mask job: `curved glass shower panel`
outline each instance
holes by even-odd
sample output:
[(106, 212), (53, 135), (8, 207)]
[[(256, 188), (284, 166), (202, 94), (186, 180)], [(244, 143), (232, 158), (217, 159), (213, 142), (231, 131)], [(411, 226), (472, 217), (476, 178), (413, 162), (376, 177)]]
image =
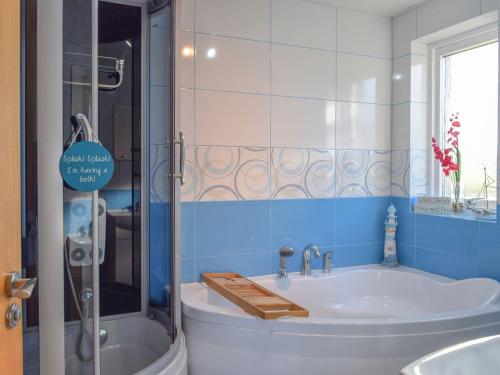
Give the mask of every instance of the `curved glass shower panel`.
[[(112, 154), (115, 170), (112, 180), (98, 192), (98, 272), (100, 365), (101, 373), (125, 373), (137, 371), (148, 364), (140, 361), (124, 362), (125, 368), (117, 368), (111, 359), (115, 355), (125, 356), (125, 346), (120, 342), (116, 343), (119, 326), (109, 320), (120, 318), (124, 314), (141, 313), (142, 268), (142, 225), (141, 221), (142, 149), (142, 8), (114, 2), (98, 1), (97, 68), (98, 73), (97, 88), (98, 116), (92, 114), (92, 87), (88, 85), (92, 77), (92, 46), (84, 36), (74, 32), (74, 22), (91, 2), (78, 0), (65, 0), (64, 77), (64, 123), (65, 139), (75, 134), (75, 114), (84, 113), (90, 120), (98, 118), (98, 136), (101, 143)], [(92, 266), (92, 195), (73, 191), (66, 186), (64, 193), (64, 231), (66, 238), (65, 265), (66, 272), (65, 305), (65, 319), (67, 323), (67, 374), (93, 373), (92, 324), (95, 270)], [(89, 24), (83, 20), (79, 20), (84, 26)]]
[(98, 93), (99, 101), (99, 133), (101, 142), (111, 153), (114, 159), (115, 173), (111, 182), (99, 192), (99, 197), (106, 205), (105, 224), (105, 257), (100, 267), (100, 316), (104, 318), (110, 316), (141, 311), (142, 264), (141, 223), (142, 200), (141, 196), (142, 176), (142, 37), (141, 7), (109, 2), (99, 1), (99, 43), (100, 81)]
[[(92, 259), (92, 215), (92, 193), (78, 192), (65, 185), (63, 194), (64, 242), (64, 264), (65, 284), (64, 293), (66, 374), (94, 374), (93, 320), (94, 299)], [(65, 142), (64, 148), (68, 148), (74, 136), (77, 142), (85, 140), (84, 136), (78, 132), (79, 126), (76, 116), (81, 114), (85, 116), (91, 124), (95, 127), (95, 117), (92, 112), (92, 97), (93, 93), (92, 80), (93, 53), (92, 44), (92, 31), (93, 24), (92, 1), (72, 0), (64, 0), (63, 9), (63, 136)], [(105, 251), (103, 236), (105, 229), (104, 213), (106, 212), (106, 202), (99, 199), (99, 248)]]
[(174, 296), (175, 292), (174, 283), (174, 223), (175, 219), (173, 170), (173, 155), (175, 151), (172, 112), (173, 87), (172, 82), (172, 3), (157, 1), (150, 5), (153, 12), (150, 16), (149, 74), (150, 120), (150, 138), (149, 143), (150, 155), (150, 167), (149, 252), (149, 294), (150, 306), (165, 323), (169, 330), (173, 342), (175, 338)]

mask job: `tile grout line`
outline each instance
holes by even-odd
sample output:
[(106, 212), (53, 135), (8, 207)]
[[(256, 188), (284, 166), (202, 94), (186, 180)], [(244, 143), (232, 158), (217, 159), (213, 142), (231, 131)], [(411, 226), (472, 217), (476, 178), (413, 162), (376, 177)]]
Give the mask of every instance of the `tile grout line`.
[(313, 47), (303, 45), (280, 42), (272, 41), (273, 40), (268, 41), (255, 39), (240, 37), (229, 35), (220, 34), (205, 32), (193, 31), (188, 31), (193, 33), (209, 37), (225, 39), (229, 39), (249, 42), (272, 45), (311, 50), (324, 52), (327, 53), (331, 53), (348, 55), (374, 59), (378, 60), (389, 61), (392, 59), (392, 56), (386, 57), (364, 54), (346, 51), (338, 49), (338, 45), (335, 50)]
[[(315, 101), (333, 102), (338, 103), (355, 104), (374, 105), (372, 106), (390, 107), (393, 105), (390, 101), (386, 103), (366, 101), (361, 101), (343, 100), (336, 98), (326, 98), (307, 96), (288, 95), (282, 94), (275, 94), (263, 92), (257, 92), (243, 91), (224, 89), (211, 88), (207, 88), (181, 87), (181, 89), (190, 90), (211, 92), (218, 93), (226, 93), (240, 95), (265, 96), (269, 96), (272, 98), (282, 98), (297, 99)], [(405, 101), (396, 104), (418, 103), (421, 104), (427, 104), (426, 102), (412, 101)]]

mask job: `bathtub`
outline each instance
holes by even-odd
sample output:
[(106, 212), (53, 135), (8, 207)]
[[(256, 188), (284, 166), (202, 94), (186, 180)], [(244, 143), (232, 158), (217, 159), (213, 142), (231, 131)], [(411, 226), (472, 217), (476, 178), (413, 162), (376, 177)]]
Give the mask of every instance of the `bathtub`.
[(474, 338), (500, 333), (500, 284), (491, 279), (472, 279), (457, 281), (406, 267), (391, 269), (374, 265), (336, 269), (329, 276), (316, 271), (309, 277), (291, 273), (287, 279), (278, 279), (275, 275), (254, 277), (254, 281), (310, 310), (310, 318), (287, 318), (265, 321), (247, 314), (238, 307), (201, 283), (183, 284), (182, 291), (183, 330), (186, 336), (188, 351), (188, 367), (190, 375), (258, 374), (317, 375), (324, 374), (347, 375), (396, 375), (407, 364), (435, 350)]

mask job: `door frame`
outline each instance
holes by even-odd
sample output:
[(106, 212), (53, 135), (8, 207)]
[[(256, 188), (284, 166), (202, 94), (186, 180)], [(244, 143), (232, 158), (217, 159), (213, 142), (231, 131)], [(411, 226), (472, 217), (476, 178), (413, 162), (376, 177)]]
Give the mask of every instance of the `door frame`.
[(2, 1), (0, 7), (0, 81), (2, 85), (0, 97), (0, 125), (2, 132), (0, 139), (0, 211), (5, 219), (1, 221), (0, 230), (0, 305), (0, 373), (17, 374), (22, 374), (23, 370), (22, 329), (22, 322), (18, 322), (14, 328), (8, 328), (5, 322), (6, 310), (11, 306), (20, 306), (21, 302), (18, 298), (10, 297), (6, 290), (6, 278), (9, 272), (21, 270), (21, 157), (20, 120), (21, 82), (21, 10), (19, 1)]
[(49, 1), (37, 1), (37, 92), (37, 140), (38, 196), (43, 198), (38, 200), (38, 253), (44, 255), (38, 257), (39, 293), (39, 340), (40, 374), (65, 374), (64, 322), (64, 267), (63, 258), (64, 244), (63, 221), (63, 183), (57, 167), (47, 169), (48, 165), (58, 166), (60, 156), (63, 151), (63, 41), (63, 0), (53, 0)]

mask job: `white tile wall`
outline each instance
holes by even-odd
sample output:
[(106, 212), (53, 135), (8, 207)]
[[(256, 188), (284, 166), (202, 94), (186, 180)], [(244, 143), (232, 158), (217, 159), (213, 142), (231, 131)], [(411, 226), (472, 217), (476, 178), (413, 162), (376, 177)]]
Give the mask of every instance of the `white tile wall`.
[(270, 170), (269, 166), (270, 150), (265, 148), (226, 147), (198, 146), (195, 153), (195, 163), (198, 171), (196, 184), (197, 198), (202, 201), (243, 199), (248, 200), (270, 198)]
[(194, 38), (194, 32), (178, 31), (176, 36), (177, 40), (176, 42), (177, 46), (176, 56), (176, 82), (178, 87), (189, 88), (194, 88), (194, 57), (195, 53)]
[(270, 104), (268, 96), (260, 95), (197, 90), (195, 115), (196, 121), (196, 143), (202, 145), (251, 146), (270, 147)]
[(396, 104), (406, 103), (410, 101), (411, 97), (411, 55), (405, 55), (405, 56), (398, 58), (393, 61), (392, 85), (393, 99), (393, 103)]
[(347, 101), (382, 104), (391, 104), (391, 86), (390, 82), (391, 72), (391, 61), (389, 60), (362, 56), (357, 55), (338, 53), (338, 71), (337, 75), (338, 79), (338, 100)]
[(410, 147), (410, 119), (411, 103), (407, 102), (408, 103), (394, 104), (392, 110), (392, 150), (408, 150)]
[(391, 106), (359, 103), (338, 102), (336, 109), (336, 123), (337, 127), (336, 140), (336, 149), (369, 150), (390, 150), (391, 146)]
[(301, 0), (272, 0), (271, 15), (271, 34), (272, 42), (330, 50), (336, 50), (336, 8), (334, 7)]
[(392, 146), (392, 150), (409, 150), (407, 149), (421, 150), (427, 148), (430, 143), (431, 136), (428, 132), (427, 104), (415, 102), (409, 102), (401, 104), (397, 104), (393, 106)]
[(391, 59), (391, 19), (384, 17), (379, 17), (365, 13), (343, 9), (339, 9), (337, 18), (338, 26), (338, 51)]
[(393, 61), (393, 100), (395, 104), (404, 103), (411, 101), (420, 102), (427, 102), (428, 90), (427, 86), (428, 78), (428, 62), (427, 57), (419, 55), (406, 55)]
[(412, 9), (393, 19), (393, 54), (392, 58), (397, 58), (411, 53), (411, 42), (416, 39), (417, 27), (417, 14), (416, 9)]
[(417, 37), (421, 37), (467, 20), (473, 17), (479, 16), (481, 9), (480, 0), (434, 0), (425, 3), (418, 7), (417, 8)]
[(194, 120), (195, 111), (194, 110), (194, 98), (195, 96), (194, 89), (182, 88), (178, 90), (176, 105), (177, 105), (177, 112), (178, 120), (180, 125), (180, 129), (183, 133), (185, 138), (185, 142), (189, 145), (193, 145), (195, 143)]
[(424, 103), (412, 102), (410, 110), (410, 126), (411, 130), (410, 139), (411, 140), (409, 148), (415, 150), (420, 150), (428, 148), (431, 141), (432, 136), (429, 132), (428, 119), (428, 105)]
[[(189, 183), (183, 187), (183, 200), (249, 199), (334, 197), (338, 192), (335, 175), (344, 174), (343, 196), (387, 195), (390, 188), (390, 146), (391, 134), (392, 48), (390, 19), (305, 0), (180, 0), (177, 17), (179, 28), (177, 43), (177, 120), (190, 146)], [(287, 155), (315, 155), (302, 174), (288, 178), (277, 178), (285, 172), (275, 168), (273, 156), (280, 150), (286, 150)], [(351, 180), (351, 171), (337, 170), (341, 164), (334, 162), (340, 148), (354, 151), (348, 157), (372, 160), (363, 167), (357, 181)], [(227, 164), (232, 173), (220, 175)], [(287, 163), (296, 163), (293, 158), (287, 158)], [(156, 117), (162, 117), (160, 108)], [(307, 180), (315, 178), (315, 184)]]
[(270, 0), (195, 0), (195, 13), (197, 16), (195, 22), (195, 31), (199, 32), (266, 41), (270, 40)]
[(256, 93), (269, 93), (270, 79), (270, 53), (269, 44), (265, 43), (225, 37), (219, 37), (201, 34), (196, 34), (195, 81), (196, 88)]
[(322, 198), (333, 198), (336, 194), (335, 152), (330, 150), (310, 149), (282, 148), (272, 148), (271, 153), (271, 195), (273, 199)]
[(392, 176), (391, 193), (392, 196), (402, 197), (406, 197), (409, 195), (410, 187), (409, 159), (409, 150), (393, 150), (391, 153), (391, 174)]
[(387, 196), (391, 194), (391, 151), (349, 150), (337, 151), (337, 171), (336, 175), (337, 195), (339, 197), (382, 196)]
[(272, 97), (271, 106), (272, 110), (271, 115), (271, 139), (273, 147), (321, 148), (330, 149), (335, 149), (335, 102), (323, 100), (290, 98), (286, 97)]
[(272, 45), (271, 78), (272, 95), (279, 95), (327, 99), (335, 100), (336, 88), (336, 54), (332, 52), (327, 51), (308, 49), (299, 47), (280, 45)]
[(428, 92), (428, 60), (426, 56), (416, 55), (411, 55), (411, 100), (417, 102), (427, 102)]

